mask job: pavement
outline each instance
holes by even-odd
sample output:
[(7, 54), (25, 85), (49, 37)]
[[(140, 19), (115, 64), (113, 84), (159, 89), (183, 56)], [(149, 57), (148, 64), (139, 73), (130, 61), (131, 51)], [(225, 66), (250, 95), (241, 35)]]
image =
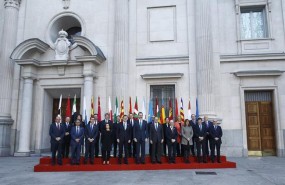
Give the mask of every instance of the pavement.
[(39, 162), (39, 157), (0, 157), (0, 185), (59, 185), (74, 184), (83, 185), (87, 184), (98, 185), (175, 185), (254, 185), (285, 185), (285, 158), (273, 157), (268, 157), (232, 158), (228, 158), (229, 161), (237, 162), (237, 169), (223, 169), (209, 170), (205, 169), (201, 170), (175, 170), (153, 171), (127, 171), (105, 172), (54, 172), (56, 173), (45, 172), (37, 173), (33, 172), (33, 166)]

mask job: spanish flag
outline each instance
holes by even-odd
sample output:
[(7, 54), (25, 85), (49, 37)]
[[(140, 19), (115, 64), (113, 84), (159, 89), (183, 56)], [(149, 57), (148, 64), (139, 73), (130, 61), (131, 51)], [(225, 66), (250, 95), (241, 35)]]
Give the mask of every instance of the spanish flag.
[(165, 117), (165, 111), (163, 97), (162, 100), (162, 104), (160, 118), (160, 123), (163, 124), (165, 123), (165, 119), (166, 115)]

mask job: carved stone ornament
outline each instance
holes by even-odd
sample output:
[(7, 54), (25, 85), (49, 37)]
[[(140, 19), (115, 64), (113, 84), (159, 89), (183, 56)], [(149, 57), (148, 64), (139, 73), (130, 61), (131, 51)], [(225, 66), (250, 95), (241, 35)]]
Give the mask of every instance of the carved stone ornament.
[(4, 0), (4, 5), (5, 9), (7, 7), (13, 7), (19, 9), (21, 1), (22, 0)]
[(62, 0), (64, 10), (65, 9), (69, 9), (70, 4), (70, 0)]
[(68, 34), (64, 30), (60, 30), (62, 31), (59, 31), (59, 37), (54, 44), (54, 49), (56, 54), (55, 56), (55, 60), (68, 60), (69, 58), (69, 53), (71, 44), (67, 38)]

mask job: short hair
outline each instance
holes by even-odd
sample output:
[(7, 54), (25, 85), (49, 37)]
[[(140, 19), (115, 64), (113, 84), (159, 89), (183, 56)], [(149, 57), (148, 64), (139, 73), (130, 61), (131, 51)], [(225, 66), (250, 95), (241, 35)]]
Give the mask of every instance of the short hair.
[(76, 119), (75, 123), (79, 122), (80, 124), (80, 120), (78, 119)]
[(94, 117), (99, 115), (96, 113), (95, 112)]
[(200, 116), (197, 120), (197, 121), (201, 120), (202, 122), (202, 118)]
[(105, 117), (106, 115), (110, 116), (110, 114), (109, 113), (105, 113)]
[(129, 117), (126, 115), (122, 116), (125, 117)]
[(141, 112), (137, 113), (140, 114), (144, 114)]

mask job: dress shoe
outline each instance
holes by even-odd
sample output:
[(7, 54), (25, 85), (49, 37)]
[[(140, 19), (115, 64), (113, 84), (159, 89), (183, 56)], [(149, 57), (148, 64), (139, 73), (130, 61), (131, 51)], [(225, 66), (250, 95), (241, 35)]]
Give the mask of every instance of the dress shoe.
[(81, 165), (78, 163), (76, 163), (76, 165)]
[(162, 164), (162, 162), (161, 161), (157, 161), (157, 163)]
[(221, 163), (221, 161), (218, 161), (218, 163)]
[(173, 164), (176, 164), (176, 161), (172, 161)]
[(128, 161), (123, 162), (127, 165), (128, 165)]
[(141, 164), (145, 164), (144, 160), (143, 162), (142, 160)]
[(157, 162), (153, 161), (150, 163), (154, 164)]

